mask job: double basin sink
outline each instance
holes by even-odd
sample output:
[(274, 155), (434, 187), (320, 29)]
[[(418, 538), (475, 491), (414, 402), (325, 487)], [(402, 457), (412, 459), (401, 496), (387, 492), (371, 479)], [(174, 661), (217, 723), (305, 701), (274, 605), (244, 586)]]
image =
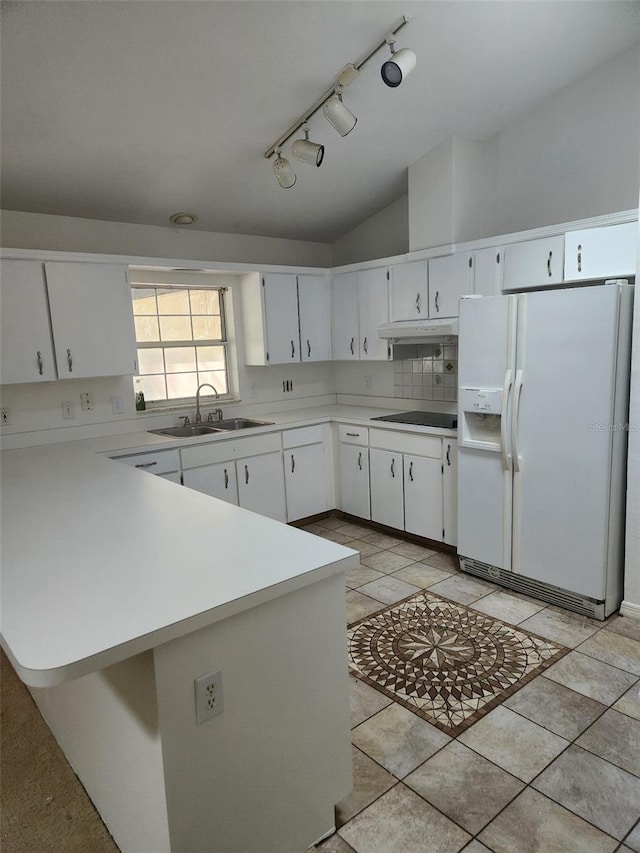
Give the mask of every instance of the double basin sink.
[(154, 430), (149, 430), (150, 433), (171, 437), (195, 437), (210, 434), (233, 431), (268, 425), (272, 425), (272, 422), (270, 422), (239, 417), (222, 420), (212, 423), (173, 427)]

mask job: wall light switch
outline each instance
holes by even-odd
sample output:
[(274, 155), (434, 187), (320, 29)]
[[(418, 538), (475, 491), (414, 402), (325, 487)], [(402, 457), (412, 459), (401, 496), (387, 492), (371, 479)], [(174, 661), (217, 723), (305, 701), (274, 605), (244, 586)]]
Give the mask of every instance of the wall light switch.
[(61, 404), (62, 409), (63, 419), (75, 419), (75, 405), (73, 401), (63, 401)]
[(120, 414), (124, 413), (123, 397), (119, 396), (111, 396), (112, 414)]
[(90, 411), (95, 408), (93, 394), (89, 392), (85, 392), (80, 394), (81, 402), (82, 409), (86, 411)]

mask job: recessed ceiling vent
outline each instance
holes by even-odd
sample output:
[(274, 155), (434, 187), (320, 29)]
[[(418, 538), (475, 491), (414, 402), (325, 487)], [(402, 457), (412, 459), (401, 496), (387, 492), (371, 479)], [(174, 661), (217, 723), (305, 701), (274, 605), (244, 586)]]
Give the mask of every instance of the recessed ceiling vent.
[(193, 213), (183, 212), (179, 212), (174, 214), (169, 218), (170, 222), (176, 225), (184, 226), (188, 226), (194, 224), (198, 219), (197, 215)]

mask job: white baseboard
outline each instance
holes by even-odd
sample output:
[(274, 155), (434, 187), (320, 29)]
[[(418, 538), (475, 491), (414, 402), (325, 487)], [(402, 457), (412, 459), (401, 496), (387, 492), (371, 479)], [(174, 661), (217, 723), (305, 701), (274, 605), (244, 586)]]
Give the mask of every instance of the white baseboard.
[(620, 614), (640, 621), (640, 604), (636, 604), (629, 601), (622, 601), (620, 608)]

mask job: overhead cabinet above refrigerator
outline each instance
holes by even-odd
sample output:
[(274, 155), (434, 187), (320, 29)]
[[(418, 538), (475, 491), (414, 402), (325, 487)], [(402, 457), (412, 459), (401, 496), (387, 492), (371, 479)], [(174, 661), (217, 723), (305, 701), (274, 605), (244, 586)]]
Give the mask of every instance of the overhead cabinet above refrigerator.
[(618, 608), (622, 597), (625, 477), (632, 298), (633, 288), (622, 283), (497, 297), (460, 300), (459, 373), (459, 470), (458, 551), (463, 569), (601, 619)]

